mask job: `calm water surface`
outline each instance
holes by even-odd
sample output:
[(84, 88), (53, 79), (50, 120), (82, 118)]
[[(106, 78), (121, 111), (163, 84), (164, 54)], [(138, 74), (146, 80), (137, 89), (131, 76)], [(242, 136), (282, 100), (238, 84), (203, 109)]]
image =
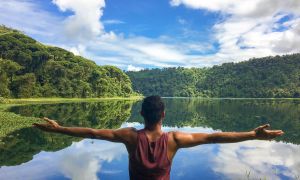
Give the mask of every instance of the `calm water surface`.
[[(216, 99), (209, 100), (197, 99), (165, 99), (167, 109), (164, 124), (164, 131), (179, 130), (189, 132), (241, 131), (248, 131), (261, 124), (270, 123), (273, 128), (285, 130), (285, 135), (275, 141), (249, 141), (232, 144), (217, 144), (203, 145), (192, 148), (179, 150), (173, 161), (171, 179), (296, 179), (300, 179), (300, 100), (284, 100)], [(46, 133), (33, 128), (25, 128), (14, 132), (3, 139), (0, 148), (0, 179), (79, 179), (128, 179), (128, 156), (125, 148), (122, 144), (112, 143), (100, 140), (82, 139), (61, 135)], [(31, 105), (13, 107), (9, 110), (24, 116), (46, 117), (56, 119), (61, 124), (67, 126), (81, 126), (97, 128), (109, 128), (132, 127), (143, 128), (142, 119), (139, 113), (141, 102), (121, 101), (102, 101), (104, 102)]]

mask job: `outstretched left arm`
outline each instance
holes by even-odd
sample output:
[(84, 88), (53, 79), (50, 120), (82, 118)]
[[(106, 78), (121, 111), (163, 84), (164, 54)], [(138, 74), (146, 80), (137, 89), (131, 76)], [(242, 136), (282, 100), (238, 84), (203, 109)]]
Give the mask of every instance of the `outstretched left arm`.
[(284, 134), (282, 130), (268, 130), (269, 126), (271, 125), (267, 124), (258, 127), (251, 131), (247, 132), (218, 132), (209, 134), (205, 133), (193, 133), (175, 132), (174, 135), (174, 139), (178, 148), (181, 148), (190, 147), (202, 144), (217, 143), (232, 143), (244, 141), (249, 140), (270, 140), (275, 138)]
[(97, 129), (81, 127), (68, 127), (60, 126), (56, 121), (49, 119), (45, 117), (46, 118), (42, 118), (48, 123), (43, 124), (35, 123), (33, 125), (38, 128), (44, 131), (64, 134), (72, 136), (87, 138), (100, 139), (109, 141), (113, 142), (117, 142), (128, 143), (133, 137), (134, 136), (133, 131), (136, 131), (132, 128), (127, 128), (115, 129)]

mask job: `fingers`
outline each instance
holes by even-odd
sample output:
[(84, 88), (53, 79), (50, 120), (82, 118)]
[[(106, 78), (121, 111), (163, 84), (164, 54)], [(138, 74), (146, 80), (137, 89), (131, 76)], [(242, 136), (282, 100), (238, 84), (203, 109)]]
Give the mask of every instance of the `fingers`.
[(266, 124), (259, 127), (261, 129), (269, 128), (270, 126), (270, 124)]
[(32, 124), (33, 126), (34, 127), (44, 131), (51, 132), (52, 132), (52, 127), (48, 124), (44, 124), (34, 123)]
[(270, 139), (273, 139), (279, 136), (281, 136), (285, 133), (281, 130), (267, 130), (268, 136)]
[(49, 118), (45, 117), (43, 117), (43, 120), (48, 121), (46, 122), (51, 123), (51, 120)]
[(46, 117), (41, 118), (46, 121), (48, 125), (52, 126), (50, 127), (55, 127), (55, 128), (59, 127), (59, 124), (54, 120), (52, 120)]
[(273, 133), (279, 136), (283, 135), (285, 133), (281, 130), (274, 130)]
[(46, 117), (44, 117), (43, 120), (44, 120), (50, 124), (55, 126), (56, 124), (56, 122), (55, 121), (50, 119)]
[(279, 134), (283, 134), (285, 133), (281, 130), (266, 130), (266, 132), (271, 133)]
[(270, 127), (270, 124), (264, 124), (266, 125), (262, 125), (254, 129), (254, 131), (259, 132), (257, 131), (261, 131), (265, 129)]

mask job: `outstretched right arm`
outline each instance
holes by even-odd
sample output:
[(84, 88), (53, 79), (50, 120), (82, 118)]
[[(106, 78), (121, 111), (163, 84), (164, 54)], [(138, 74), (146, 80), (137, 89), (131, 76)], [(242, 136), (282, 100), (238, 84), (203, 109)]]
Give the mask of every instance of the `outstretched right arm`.
[(275, 137), (283, 135), (283, 131), (279, 130), (267, 130), (270, 126), (269, 124), (265, 124), (267, 125), (260, 126), (251, 131), (247, 132), (218, 132), (209, 134), (207, 133), (192, 133), (174, 132), (174, 140), (177, 146), (177, 148), (183, 148), (196, 146), (201, 144), (218, 143), (232, 143), (244, 141), (249, 140), (256, 140), (254, 139), (263, 140), (270, 140), (275, 138)]
[(111, 129), (97, 129), (82, 127), (67, 127), (61, 126), (55, 121), (47, 118), (43, 118), (47, 123), (40, 124), (36, 123), (32, 124), (36, 127), (44, 131), (58, 133), (74, 136), (79, 137), (96, 139), (100, 139), (109, 141), (114, 142), (119, 142), (127, 144), (130, 144), (132, 140), (133, 142), (135, 137), (134, 129), (132, 128)]

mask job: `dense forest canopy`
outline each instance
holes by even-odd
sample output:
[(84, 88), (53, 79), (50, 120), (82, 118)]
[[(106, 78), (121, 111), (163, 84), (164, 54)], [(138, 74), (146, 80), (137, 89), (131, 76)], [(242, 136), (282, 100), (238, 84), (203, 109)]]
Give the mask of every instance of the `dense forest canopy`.
[(288, 55), (271, 57), (257, 58), (237, 63), (227, 63), (209, 68), (181, 68), (183, 67), (174, 68), (154, 69), (150, 70), (148, 69), (136, 72), (127, 72), (132, 81), (134, 90), (145, 95), (157, 94), (162, 96), (171, 97), (175, 96), (188, 97), (224, 97), (247, 98), (300, 98), (300, 54)]
[[(223, 97), (274, 98), (288, 97), (286, 98), (300, 97), (300, 54), (296, 54), (280, 56), (250, 59), (250, 60), (237, 63), (227, 63), (209, 68), (181, 68), (147, 69), (137, 72), (127, 72), (127, 75), (119, 69), (113, 66), (98, 66), (94, 62), (57, 47), (48, 46), (44, 45), (16, 30), (8, 28), (0, 25), (0, 96), (5, 97), (19, 98), (28, 97), (99, 97), (128, 96), (132, 95), (135, 91), (147, 96), (148, 95), (156, 94), (169, 97), (177, 96), (182, 97)], [(131, 83), (133, 83), (133, 90)]]
[(92, 61), (79, 56), (76, 56), (72, 53), (61, 48), (44, 45), (16, 30), (8, 28), (0, 25), (0, 96), (5, 97), (21, 98), (34, 97), (100, 97), (123, 96), (129, 96), (134, 93), (132, 89), (131, 82), (128, 76), (121, 70), (113, 66), (98, 66)]

